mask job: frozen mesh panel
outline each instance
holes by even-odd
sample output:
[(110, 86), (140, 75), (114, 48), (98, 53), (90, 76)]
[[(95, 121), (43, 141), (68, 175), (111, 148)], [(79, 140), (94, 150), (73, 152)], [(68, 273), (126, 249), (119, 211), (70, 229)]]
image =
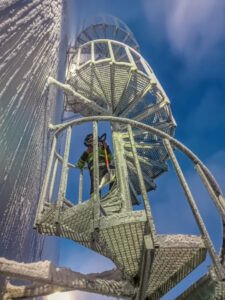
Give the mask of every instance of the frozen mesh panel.
[[(94, 101), (95, 103), (104, 108), (108, 107), (107, 106), (106, 96), (103, 89), (100, 81), (96, 73), (96, 69), (93, 65), (89, 64), (85, 65), (77, 71), (75, 76), (68, 81), (68, 83), (72, 86), (74, 90), (84, 96), (90, 100)], [(71, 105), (71, 101), (69, 104)]]
[[(142, 115), (143, 116), (153, 115), (155, 112), (155, 104), (159, 102), (159, 100), (157, 97), (156, 92), (157, 90), (156, 85), (152, 85), (150, 89), (143, 98), (140, 98), (139, 100), (133, 108), (128, 114), (127, 116), (128, 118), (137, 119), (143, 119)], [(157, 108), (156, 111), (158, 110)], [(144, 106), (144, 110), (143, 108)]]
[[(130, 157), (126, 157), (127, 164), (128, 170), (128, 175), (129, 179), (131, 182), (137, 194), (141, 194), (141, 190), (139, 185), (139, 181), (137, 175), (137, 171), (134, 162)], [(154, 183), (152, 178), (149, 176), (149, 172), (146, 174), (148, 174), (147, 177), (145, 172), (145, 174), (142, 172), (145, 185), (147, 191), (154, 190), (156, 187), (155, 183)]]
[(108, 47), (108, 43), (106, 42), (95, 42), (94, 45), (94, 55), (95, 61), (101, 60), (104, 59), (110, 58), (109, 48)]
[(145, 132), (140, 132), (136, 131), (134, 132), (135, 134), (134, 139), (137, 144), (137, 150), (139, 155), (141, 156), (145, 156), (152, 160), (164, 161), (167, 159), (168, 155), (166, 150), (162, 142), (161, 138), (160, 138), (155, 135)]
[[(101, 69), (100, 64), (93, 66), (93, 76), (92, 80), (93, 88), (93, 98), (101, 100), (106, 104), (102, 106), (106, 108), (107, 107), (110, 105), (111, 105), (111, 100), (110, 102), (109, 95), (105, 90), (104, 86), (102, 84), (101, 73)], [(108, 81), (107, 84), (109, 84)]]
[(150, 79), (146, 76), (139, 73), (134, 70), (135, 71), (131, 71), (130, 78), (125, 93), (124, 91), (124, 96), (121, 100), (120, 106), (120, 110), (118, 111), (118, 115), (119, 115), (125, 111), (125, 109), (129, 109), (129, 105), (130, 103), (138, 101), (142, 94), (142, 93), (149, 83), (150, 81)]
[[(109, 39), (117, 40), (118, 38), (118, 36), (116, 34), (116, 27), (114, 25), (106, 24), (104, 26), (104, 32), (105, 38), (107, 37)], [(119, 30), (121, 32), (125, 32), (120, 30)]]
[(102, 91), (104, 91), (105, 98), (106, 102), (110, 104), (111, 106), (111, 65), (107, 62), (102, 62), (97, 64), (96, 64), (94, 68), (95, 68), (95, 74), (100, 86), (102, 87)]
[(130, 52), (133, 58), (134, 62), (136, 65), (137, 69), (141, 71), (142, 72), (147, 74), (147, 73), (144, 66), (143, 65), (141, 60), (141, 56), (137, 55), (134, 51), (131, 50)]
[(109, 39), (118, 41), (123, 42), (137, 50), (139, 50), (139, 47), (132, 33), (126, 24), (117, 18), (113, 16), (107, 15), (99, 15), (97, 16), (89, 17), (83, 24), (79, 34), (76, 39), (75, 47), (77, 48), (81, 45), (88, 41), (92, 40), (101, 39)]
[[(136, 147), (138, 155), (154, 160), (165, 160), (167, 157), (167, 153), (161, 140), (159, 137), (151, 133), (140, 130), (133, 130), (133, 133), (134, 139), (136, 143)], [(131, 151), (131, 146), (130, 141), (128, 135), (124, 132), (123, 137), (125, 143), (125, 147), (127, 151)]]
[(114, 69), (114, 84), (113, 89), (114, 87), (113, 102), (114, 107), (116, 110), (118, 103), (123, 100), (121, 99), (126, 96), (125, 95), (126, 88), (129, 78), (130, 67), (125, 65), (116, 65)]
[(103, 25), (101, 24), (97, 24), (93, 25), (93, 38), (94, 36), (93, 40), (98, 39), (105, 38), (105, 29)]
[[(120, 214), (119, 219), (116, 214), (100, 220), (100, 236), (105, 243), (100, 244), (99, 251), (102, 254), (112, 259), (119, 269), (129, 276), (135, 277), (138, 272), (143, 242), (143, 238), (146, 221), (146, 217), (143, 212), (137, 211), (139, 212), (127, 212), (124, 214)], [(107, 249), (110, 249), (109, 253), (105, 253)]]
[(68, 209), (62, 213), (61, 214), (61, 222), (67, 226), (72, 230), (80, 233), (84, 231), (89, 230), (90, 226), (90, 223), (93, 218), (92, 205), (92, 203), (88, 200), (78, 205), (71, 207), (73, 208)]
[[(162, 173), (168, 170), (168, 168), (164, 161), (160, 160), (162, 159), (151, 158), (149, 157), (154, 155), (153, 154), (158, 156), (160, 154), (153, 150), (152, 151), (148, 153), (145, 156), (140, 154), (138, 156), (140, 165), (142, 170), (143, 176), (146, 176), (154, 179)], [(132, 152), (130, 151), (125, 151), (126, 159), (132, 163), (134, 165), (135, 163)], [(135, 171), (136, 173), (136, 168)]]
[[(149, 112), (146, 108), (146, 113), (143, 113), (137, 116), (135, 119), (144, 123), (148, 125), (151, 125), (163, 131), (167, 132), (167, 129), (171, 127), (175, 127), (175, 125), (171, 117), (171, 113), (168, 104), (163, 105), (161, 106), (163, 107), (157, 106), (155, 110), (153, 106), (152, 109), (149, 107)], [(170, 131), (169, 129), (169, 131), (168, 134)]]
[[(205, 260), (206, 254), (206, 250), (203, 242), (201, 237), (197, 236), (189, 235), (158, 235), (159, 248), (156, 250), (150, 276), (147, 284), (146, 297), (148, 294), (149, 299), (156, 300), (161, 299), (161, 297), (177, 284), (200, 264)], [(198, 297), (194, 299), (200, 299)]]
[(164, 107), (157, 111), (159, 112), (157, 112), (158, 120), (161, 122), (170, 120), (169, 119), (169, 114), (168, 107), (166, 104)]
[[(86, 65), (78, 71), (77, 72), (73, 79), (74, 81), (72, 86), (76, 91), (76, 92), (80, 93), (86, 97), (90, 97), (91, 89), (90, 83), (92, 75), (92, 71), (90, 65), (88, 65), (90, 64)], [(71, 84), (71, 81), (70, 82)]]
[(80, 65), (81, 65), (91, 60), (91, 44), (87, 44), (89, 45), (84, 45), (81, 49), (79, 64)]
[[(163, 144), (161, 140), (160, 142), (157, 137), (146, 132), (136, 130), (134, 133), (134, 139), (136, 143), (136, 149), (143, 176), (144, 178), (147, 190), (150, 190), (154, 188), (153, 180), (164, 172), (168, 170), (168, 167), (166, 163), (168, 156)], [(140, 191), (139, 186), (137, 183), (137, 174), (136, 169), (134, 166), (135, 164), (132, 151), (131, 145), (127, 134), (125, 132), (124, 136), (126, 161), (128, 166), (129, 174), (138, 194)]]
[(112, 47), (115, 60), (119, 62), (125, 62), (129, 63), (130, 62), (127, 55), (125, 48), (125, 47), (118, 44), (112, 43)]

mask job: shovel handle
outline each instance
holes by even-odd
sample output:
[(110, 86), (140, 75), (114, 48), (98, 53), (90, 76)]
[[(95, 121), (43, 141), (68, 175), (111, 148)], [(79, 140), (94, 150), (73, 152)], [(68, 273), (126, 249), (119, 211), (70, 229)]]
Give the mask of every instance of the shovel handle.
[(104, 151), (105, 155), (106, 165), (109, 165), (107, 152), (105, 146), (104, 147)]

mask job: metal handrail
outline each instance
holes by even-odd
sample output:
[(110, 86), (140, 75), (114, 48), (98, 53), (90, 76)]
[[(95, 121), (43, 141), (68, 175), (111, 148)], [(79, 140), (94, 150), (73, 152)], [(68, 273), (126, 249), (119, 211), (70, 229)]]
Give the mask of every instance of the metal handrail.
[[(107, 39), (95, 39), (97, 40), (93, 40), (86, 42), (87, 43), (81, 45), (76, 51), (82, 51), (80, 49), (89, 45), (89, 44), (91, 45), (95, 43), (104, 42), (108, 43), (108, 41), (111, 45), (111, 43), (119, 45), (127, 49), (129, 49), (129, 51), (133, 52), (139, 57), (142, 62), (144, 67), (146, 67), (146, 71), (148, 74), (152, 74), (153, 72), (150, 66), (141, 55), (140, 53), (130, 46), (126, 44), (115, 40)], [(84, 64), (91, 61), (91, 59), (86, 62), (86, 63), (82, 64), (78, 63), (77, 69), (79, 69), (84, 66)], [(96, 61), (94, 60), (96, 62), (102, 61), (111, 60), (111, 58), (107, 58)], [(133, 64), (133, 62), (131, 60), (129, 64), (128, 62), (127, 65)], [(76, 56), (76, 52), (74, 53)], [(125, 63), (124, 61), (123, 63)]]
[(69, 126), (74, 126), (86, 123), (95, 121), (104, 122), (121, 123), (125, 125), (130, 125), (133, 127), (145, 130), (149, 132), (158, 136), (163, 139), (168, 139), (174, 148), (179, 150), (185, 155), (196, 165), (199, 164), (208, 178), (213, 189), (217, 196), (222, 195), (222, 191), (220, 189), (218, 184), (215, 179), (211, 173), (203, 163), (193, 152), (180, 142), (168, 134), (152, 126), (144, 124), (140, 122), (126, 118), (123, 118), (111, 116), (91, 116), (89, 117), (85, 117), (71, 121), (62, 124), (54, 125), (50, 124), (49, 129), (52, 130), (56, 130), (55, 135), (56, 137), (64, 130)]
[[(97, 147), (96, 141), (97, 131), (97, 122), (102, 121), (107, 121), (113, 123), (128, 124), (130, 140), (133, 141), (133, 150), (134, 156), (136, 152), (133, 139), (131, 136), (132, 132), (132, 128), (137, 128), (145, 130), (160, 137), (164, 143), (164, 145), (172, 161), (174, 167), (179, 178), (199, 228), (202, 234), (205, 245), (211, 257), (214, 264), (216, 273), (219, 279), (225, 278), (225, 275), (215, 251), (214, 247), (208, 234), (207, 230), (199, 213), (196, 205), (179, 165), (173, 152), (174, 149), (178, 149), (190, 159), (195, 165), (195, 167), (200, 177), (203, 181), (223, 220), (225, 221), (225, 206), (221, 191), (215, 179), (206, 167), (194, 153), (181, 143), (166, 133), (154, 127), (130, 119), (108, 116), (93, 116), (89, 117), (86, 117), (61, 124), (55, 125), (51, 125), (50, 129), (56, 130), (53, 139), (54, 143), (53, 148), (55, 149), (56, 140), (60, 133), (68, 128), (70, 129), (74, 126), (89, 122), (94, 122), (94, 146)], [(96, 174), (97, 180), (95, 178), (94, 185), (95, 195), (94, 199), (95, 205), (95, 216), (98, 217), (99, 213), (98, 173)], [(56, 154), (56, 156), (63, 164), (65, 175), (69, 167), (76, 167), (76, 166), (68, 162), (68, 155), (69, 147), (68, 145), (66, 161), (60, 156)], [(78, 204), (81, 203), (82, 192), (80, 192), (83, 187), (79, 186), (79, 199)], [(95, 168), (98, 172), (98, 164), (97, 153), (95, 156)], [(47, 178), (49, 182), (50, 177), (49, 170), (52, 166), (53, 161), (51, 158), (51, 166), (47, 168), (48, 172)], [(140, 167), (138, 172), (139, 180), (142, 177)], [(80, 184), (82, 184), (83, 177), (81, 174), (80, 179)], [(146, 196), (144, 200), (146, 207), (147, 200)], [(139, 164), (136, 156), (136, 166)], [(46, 181), (44, 185), (46, 191)], [(153, 227), (153, 237), (154, 235), (154, 225)], [(147, 195), (145, 192), (143, 197)], [(62, 189), (65, 195), (65, 190)], [(151, 221), (150, 214), (149, 220)]]

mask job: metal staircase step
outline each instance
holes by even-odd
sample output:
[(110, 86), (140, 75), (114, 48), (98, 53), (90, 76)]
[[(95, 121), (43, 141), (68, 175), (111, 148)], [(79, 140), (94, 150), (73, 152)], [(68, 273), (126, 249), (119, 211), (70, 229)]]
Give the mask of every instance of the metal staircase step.
[(203, 242), (202, 238), (200, 236), (186, 235), (180, 235), (158, 235), (159, 248), (155, 249), (155, 255), (148, 283), (146, 289), (146, 294), (151, 300), (155, 300), (159, 299), (192, 271), (200, 264), (205, 260), (206, 254), (206, 249)]
[[(59, 236), (73, 240), (111, 259), (129, 280), (133, 280), (139, 278), (144, 246), (145, 229), (147, 221), (145, 211), (134, 211), (123, 213), (113, 213), (110, 215), (103, 216), (94, 222), (92, 210), (92, 204), (90, 199), (81, 204), (68, 208), (61, 212), (60, 217), (60, 223), (56, 223), (56, 218), (57, 210), (55, 205), (50, 206), (43, 217), (43, 222), (37, 226), (40, 233)], [(154, 258), (147, 272), (149, 275), (144, 288), (146, 296), (149, 296), (151, 300), (156, 300), (161, 297), (205, 260), (206, 250), (201, 236), (185, 235), (177, 234), (179, 235), (157, 235), (158, 246), (154, 250)], [(105, 206), (104, 210), (110, 209), (110, 204), (113, 209), (113, 202)], [(111, 194), (117, 194), (116, 188)]]

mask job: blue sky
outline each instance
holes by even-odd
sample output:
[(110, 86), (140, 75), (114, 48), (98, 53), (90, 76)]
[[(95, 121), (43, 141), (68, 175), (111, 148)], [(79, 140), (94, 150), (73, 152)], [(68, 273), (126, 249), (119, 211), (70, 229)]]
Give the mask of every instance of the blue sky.
[[(194, 1), (184, 0), (116, 0), (112, 1), (106, 0), (69, 0), (69, 20), (71, 37), (76, 33), (79, 22), (91, 15), (102, 13), (108, 13), (114, 15), (124, 21), (131, 29), (139, 43), (142, 56), (148, 61), (168, 96), (171, 102), (171, 107), (177, 126), (175, 137), (192, 150), (206, 165), (212, 172), (219, 184), (223, 192), (225, 192), (225, 96), (225, 1), (199, 0)], [(157, 191), (150, 193), (152, 211), (158, 233), (174, 233), (199, 234), (182, 190), (171, 167), (169, 172), (157, 180)], [(177, 153), (179, 161), (190, 186), (208, 230), (218, 252), (221, 241), (221, 224), (217, 213), (197, 175), (192, 166), (181, 154)], [(107, 259), (103, 258), (84, 248), (70, 241), (62, 241), (61, 246), (61, 255), (60, 264), (84, 273), (101, 271), (112, 268), (113, 264)], [(207, 271), (207, 265), (212, 264), (208, 258), (206, 263), (193, 272), (186, 280), (161, 299), (172, 300), (189, 285)], [(63, 299), (110, 299), (110, 298), (97, 295), (77, 292), (65, 295)], [(55, 296), (47, 299), (60, 299)]]

